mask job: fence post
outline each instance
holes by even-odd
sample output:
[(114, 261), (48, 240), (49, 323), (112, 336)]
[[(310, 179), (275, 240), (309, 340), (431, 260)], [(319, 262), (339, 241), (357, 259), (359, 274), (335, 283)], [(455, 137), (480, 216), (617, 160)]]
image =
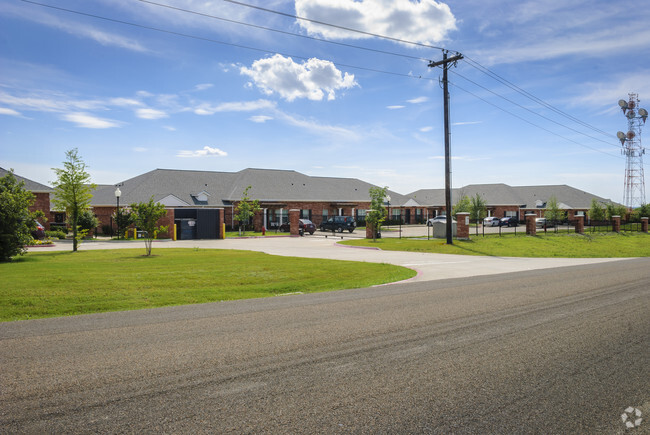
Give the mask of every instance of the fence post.
[(582, 234), (584, 234), (584, 215), (579, 215), (575, 216), (576, 221), (575, 226), (575, 233)]
[(534, 213), (527, 213), (526, 215), (525, 213), (526, 233), (527, 235), (534, 236), (536, 235), (536, 214)]
[(619, 216), (612, 216), (612, 231), (618, 233), (620, 233), (620, 229), (621, 217)]
[(457, 215), (457, 239), (462, 240), (469, 240), (469, 212), (458, 212)]
[(647, 217), (641, 217), (641, 231), (645, 233), (648, 233), (648, 226), (649, 218)]

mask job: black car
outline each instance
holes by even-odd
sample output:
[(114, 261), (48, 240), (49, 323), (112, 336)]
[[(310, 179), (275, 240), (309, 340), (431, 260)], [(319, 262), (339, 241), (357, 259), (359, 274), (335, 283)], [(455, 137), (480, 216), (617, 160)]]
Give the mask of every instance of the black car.
[[(308, 219), (299, 219), (299, 229), (301, 229), (305, 232), (309, 232), (307, 233), (312, 234), (315, 232), (316, 228), (314, 224)], [(279, 231), (284, 232), (289, 232), (290, 230), (290, 223), (286, 222), (279, 226)]]
[(37, 221), (35, 221), (35, 228), (31, 233), (32, 237), (37, 240), (41, 240), (45, 238), (45, 230), (44, 226)]
[(347, 229), (351, 234), (356, 227), (356, 222), (353, 217), (349, 216), (335, 216), (330, 218), (326, 221), (321, 223), (319, 229), (322, 231), (333, 231), (342, 232)]
[(518, 226), (518, 222), (517, 218), (513, 217), (505, 217), (500, 219), (499, 226), (516, 227)]

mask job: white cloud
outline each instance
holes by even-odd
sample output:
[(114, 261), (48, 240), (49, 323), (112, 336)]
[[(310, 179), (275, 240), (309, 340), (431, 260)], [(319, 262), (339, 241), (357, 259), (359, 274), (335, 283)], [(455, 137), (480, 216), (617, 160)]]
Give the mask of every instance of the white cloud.
[(428, 132), (433, 130), (433, 127), (431, 126), (427, 126), (420, 128), (419, 131), (422, 132)]
[[(456, 29), (456, 21), (448, 5), (431, 0), (322, 0), (295, 0), (296, 12), (298, 16), (329, 23), (335, 23), (340, 26), (399, 39), (426, 44), (436, 43), (444, 40), (449, 32)], [(298, 25), (304, 28), (311, 34), (316, 34), (333, 39), (354, 39), (367, 38), (371, 36), (302, 20), (298, 20)]]
[(257, 87), (265, 94), (270, 95), (277, 93), (287, 101), (292, 101), (298, 98), (305, 98), (316, 101), (321, 101), (326, 94), (328, 100), (334, 100), (336, 96), (336, 91), (342, 89), (349, 89), (357, 85), (352, 74), (342, 73), (332, 62), (315, 58), (302, 63), (296, 63), (290, 58), (277, 54), (269, 58), (265, 58), (255, 61), (250, 68), (240, 67), (240, 73), (249, 76)]
[(163, 126), (163, 128), (169, 131), (173, 131), (171, 132), (178, 130), (175, 127), (171, 126)]
[(67, 121), (75, 123), (78, 127), (96, 129), (102, 129), (118, 127), (121, 126), (119, 122), (113, 120), (105, 119), (93, 116), (89, 114), (81, 112), (75, 112), (63, 115), (63, 119)]
[(164, 118), (168, 117), (167, 113), (160, 110), (148, 108), (141, 108), (136, 111), (136, 116), (142, 119), (148, 119), (152, 120), (157, 119)]
[(194, 89), (197, 91), (201, 91), (209, 89), (213, 87), (215, 85), (211, 84), (207, 83), (208, 84), (200, 84), (196, 85)]
[(454, 126), (469, 125), (480, 124), (484, 121), (466, 121), (464, 122), (457, 122), (451, 124)]
[(20, 116), (22, 116), (21, 113), (15, 110), (7, 108), (4, 108), (0, 107), (0, 115)]
[(406, 101), (409, 103), (414, 104), (418, 104), (423, 103), (428, 101), (429, 99), (428, 97), (422, 96), (423, 97), (419, 97), (412, 99)]
[(273, 118), (269, 116), (261, 115), (257, 115), (259, 116), (252, 116), (252, 117), (248, 119), (256, 123), (264, 123), (269, 120), (272, 120)]
[(187, 150), (180, 150), (177, 155), (177, 157), (202, 157), (211, 156), (224, 157), (228, 155), (227, 152), (221, 150), (217, 148), (213, 148), (206, 145), (203, 149), (193, 151)]
[(401, 105), (391, 105), (386, 107), (388, 108), (386, 109), (395, 110), (406, 108), (404, 107), (406, 106)]
[(193, 110), (196, 115), (211, 115), (218, 112), (244, 112), (265, 109), (273, 109), (276, 104), (268, 100), (259, 99), (261, 100), (242, 102), (229, 102), (216, 105), (212, 105), (208, 103), (203, 103), (199, 105)]
[(149, 151), (147, 150), (149, 149), (142, 147), (134, 147), (133, 150), (135, 152), (141, 153)]

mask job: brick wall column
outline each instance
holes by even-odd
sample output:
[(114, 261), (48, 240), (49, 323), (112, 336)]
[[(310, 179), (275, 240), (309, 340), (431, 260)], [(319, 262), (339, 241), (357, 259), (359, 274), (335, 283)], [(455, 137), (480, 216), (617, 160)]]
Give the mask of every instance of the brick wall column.
[(647, 233), (648, 233), (648, 228), (649, 218), (647, 217), (641, 217), (641, 222), (642, 232)]
[(218, 230), (217, 235), (218, 233), (218, 239), (225, 239), (225, 209), (221, 208), (220, 207), (218, 214), (219, 215), (218, 220)]
[(527, 213), (526, 215), (525, 213), (526, 230), (526, 234), (528, 235), (535, 236), (536, 234), (536, 214), (534, 213)]
[(576, 215), (575, 217), (576, 221), (575, 228), (575, 232), (579, 234), (584, 234), (584, 220), (585, 216), (583, 215)]
[(612, 226), (613, 232), (619, 233), (620, 231), (621, 217), (619, 216), (612, 216)]
[(460, 212), (456, 214), (457, 218), (457, 239), (464, 240), (469, 240), (469, 213), (465, 212)]
[(298, 209), (290, 209), (289, 212), (290, 234), (290, 235), (294, 236), (295, 235), (299, 235), (299, 228), (300, 210)]

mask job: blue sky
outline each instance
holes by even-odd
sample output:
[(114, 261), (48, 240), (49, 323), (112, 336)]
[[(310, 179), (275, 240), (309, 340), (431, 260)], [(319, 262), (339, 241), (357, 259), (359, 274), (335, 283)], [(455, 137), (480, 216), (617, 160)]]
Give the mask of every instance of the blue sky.
[[(96, 184), (113, 184), (156, 168), (236, 171), (249, 167), (296, 170), (310, 175), (354, 177), (404, 193), (423, 188), (444, 188), (444, 150), (441, 69), (428, 67), (428, 60), (441, 60), (440, 46), (467, 56), (450, 70), (453, 187), (479, 183), (506, 183), (512, 185), (566, 184), (622, 202), (625, 163), (615, 133), (628, 125), (616, 101), (638, 92), (642, 108), (650, 105), (650, 9), (637, 2), (587, 1), (465, 1), (349, 0), (241, 1), (286, 14), (273, 13), (228, 1), (168, 0), (157, 1), (192, 13), (137, 0), (34, 0), (89, 15), (82, 15), (15, 0), (0, 0), (0, 166), (47, 185), (54, 179), (51, 167), (61, 167), (66, 149), (78, 148)], [(572, 117), (554, 112), (489, 76), (484, 68)], [(354, 28), (366, 33), (352, 33), (339, 27)], [(321, 26), (314, 21), (336, 24), (341, 27)], [(246, 23), (249, 27), (213, 17)], [(392, 40), (369, 35), (388, 35)]]

